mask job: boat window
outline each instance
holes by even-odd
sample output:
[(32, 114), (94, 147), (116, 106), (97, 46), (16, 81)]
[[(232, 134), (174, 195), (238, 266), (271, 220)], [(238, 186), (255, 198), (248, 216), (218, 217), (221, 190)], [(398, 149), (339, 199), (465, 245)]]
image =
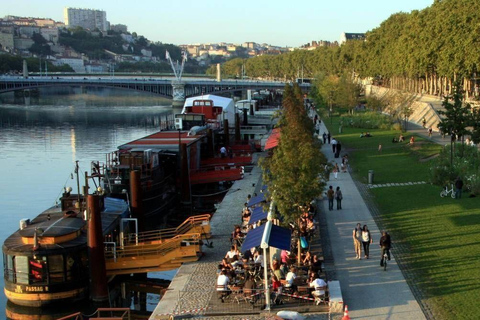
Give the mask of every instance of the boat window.
[(14, 261), (16, 277), (16, 283), (23, 284), (29, 284), (29, 272), (28, 257), (26, 256), (15, 256)]
[[(48, 256), (48, 263), (49, 279), (49, 283), (60, 283), (64, 281), (64, 267), (63, 256), (61, 255), (51, 255), (53, 256)], [(66, 262), (69, 263), (69, 261)]]
[(14, 256), (10, 255), (4, 255), (4, 261), (5, 279), (12, 282), (14, 281), (14, 273), (15, 275), (14, 266)]
[(29, 262), (30, 268), (30, 282), (33, 283), (42, 283), (46, 282), (46, 278), (47, 273), (46, 266), (46, 257), (41, 257), (41, 260), (40, 258), (34, 259), (36, 258), (31, 258)]

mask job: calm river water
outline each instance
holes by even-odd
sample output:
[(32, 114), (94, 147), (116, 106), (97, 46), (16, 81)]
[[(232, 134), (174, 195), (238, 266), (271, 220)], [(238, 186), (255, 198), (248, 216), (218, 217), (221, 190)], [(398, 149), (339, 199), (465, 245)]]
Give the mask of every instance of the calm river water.
[[(55, 204), (65, 185), (71, 186), (76, 193), (76, 181), (70, 178), (77, 159), (80, 166), (80, 172), (90, 171), (90, 161), (95, 160), (104, 161), (106, 152), (115, 150), (117, 146), (129, 141), (158, 131), (160, 120), (172, 111), (170, 100), (142, 93), (108, 89), (82, 88), (52, 88), (40, 91), (39, 97), (25, 98), (16, 98), (13, 93), (0, 94), (0, 207), (2, 219), (0, 225), (0, 240), (2, 244), (7, 237), (18, 228), (20, 219), (34, 217), (47, 208)], [(2, 262), (0, 301), (0, 308), (5, 308), (6, 300), (3, 290), (3, 260)], [(158, 277), (171, 278), (172, 272), (164, 274), (154, 274)], [(158, 301), (152, 301), (147, 308), (152, 310)]]

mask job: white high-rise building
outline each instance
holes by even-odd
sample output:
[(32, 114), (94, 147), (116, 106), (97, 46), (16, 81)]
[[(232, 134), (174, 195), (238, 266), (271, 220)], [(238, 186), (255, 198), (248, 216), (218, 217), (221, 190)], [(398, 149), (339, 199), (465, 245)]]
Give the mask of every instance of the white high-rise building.
[(89, 9), (83, 9), (66, 7), (64, 10), (64, 20), (66, 27), (74, 27), (79, 26), (85, 29), (93, 30), (97, 28), (101, 31), (108, 31), (108, 22), (106, 19), (106, 13), (105, 11)]

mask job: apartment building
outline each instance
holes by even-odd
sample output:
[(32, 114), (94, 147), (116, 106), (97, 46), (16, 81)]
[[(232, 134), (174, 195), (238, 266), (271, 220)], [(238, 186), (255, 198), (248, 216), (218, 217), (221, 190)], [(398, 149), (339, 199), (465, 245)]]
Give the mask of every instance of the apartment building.
[(92, 31), (97, 28), (101, 31), (107, 31), (109, 27), (109, 23), (106, 19), (106, 12), (101, 10), (85, 9), (65, 7), (64, 10), (64, 19), (66, 27), (75, 27), (79, 26), (85, 29), (92, 30)]

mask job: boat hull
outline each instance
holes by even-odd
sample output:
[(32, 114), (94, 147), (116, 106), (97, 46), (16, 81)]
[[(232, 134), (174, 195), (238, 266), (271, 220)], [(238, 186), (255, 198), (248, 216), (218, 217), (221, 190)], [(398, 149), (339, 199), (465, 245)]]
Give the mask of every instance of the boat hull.
[(39, 307), (66, 302), (78, 301), (87, 298), (87, 287), (84, 287), (66, 291), (52, 292), (31, 292), (25, 290), (49, 290), (48, 286), (33, 286), (15, 285), (15, 291), (11, 291), (6, 288), (4, 290), (7, 299), (17, 305), (31, 307)]

